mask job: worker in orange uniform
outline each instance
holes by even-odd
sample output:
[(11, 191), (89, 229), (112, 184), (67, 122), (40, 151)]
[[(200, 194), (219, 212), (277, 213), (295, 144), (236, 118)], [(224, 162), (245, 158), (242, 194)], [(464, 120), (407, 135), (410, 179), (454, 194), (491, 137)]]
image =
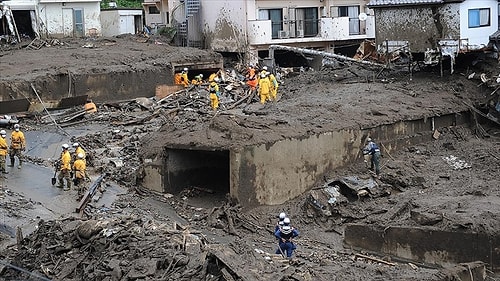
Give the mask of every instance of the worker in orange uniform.
[(95, 103), (91, 100), (87, 100), (87, 101), (84, 106), (85, 113), (93, 113), (97, 112), (97, 108)]
[[(64, 190), (69, 190), (71, 187), (71, 178), (70, 174), (71, 170), (71, 156), (69, 150), (69, 145), (67, 144), (63, 144), (62, 146), (62, 150), (60, 158), (58, 161), (58, 165), (60, 170), (57, 178), (59, 183), (57, 186), (59, 188), (64, 188)], [(66, 186), (65, 188), (64, 181), (65, 179), (66, 181)]]
[(263, 73), (260, 75), (259, 84), (259, 88), (258, 92), (260, 97), (260, 102), (261, 104), (265, 104), (266, 100), (268, 100), (270, 94), (271, 86), (271, 85), (270, 81), (267, 75)]
[(8, 147), (6, 139), (6, 136), (7, 134), (5, 130), (0, 130), (0, 173), (7, 174), (9, 173), (6, 170), (5, 164), (6, 156), (8, 152)]
[(184, 87), (188, 87), (190, 83), (188, 76), (188, 68), (183, 68), (182, 72), (174, 74), (174, 83), (178, 85), (184, 85)]
[(84, 190), (84, 184), (86, 179), (88, 178), (86, 174), (86, 168), (85, 157), (83, 153), (78, 153), (76, 159), (73, 164), (72, 166), (72, 170), (74, 175), (73, 184), (74, 182), (75, 187), (79, 192), (79, 193)]
[(14, 165), (15, 160), (15, 156), (17, 156), (19, 161), (18, 169), (22, 167), (22, 152), (24, 152), (26, 148), (26, 142), (25, 137), (22, 131), (20, 131), (20, 125), (15, 123), (14, 127), (14, 131), (12, 131), (11, 135), (10, 154), (9, 152), (10, 160), (10, 164), (9, 166), (13, 167)]
[(219, 105), (219, 98), (218, 98), (220, 94), (219, 90), (219, 86), (218, 83), (219, 79), (217, 77), (211, 82), (210, 83), (208, 88), (210, 101), (211, 106), (214, 111), (218, 109)]
[(255, 90), (258, 84), (258, 79), (256, 71), (252, 64), (247, 68), (246, 81), (247, 84), (253, 92)]

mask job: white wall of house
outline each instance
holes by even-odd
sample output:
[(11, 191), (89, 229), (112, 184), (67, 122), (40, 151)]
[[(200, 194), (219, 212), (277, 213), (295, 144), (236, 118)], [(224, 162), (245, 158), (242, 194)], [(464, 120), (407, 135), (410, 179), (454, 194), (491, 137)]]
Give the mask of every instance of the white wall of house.
[(100, 16), (102, 28), (102, 35), (109, 37), (118, 35), (123, 34), (136, 34), (136, 29), (135, 20), (136, 16), (142, 16), (142, 10), (122, 9), (114, 9), (112, 10), (102, 10)]
[[(101, 34), (100, 13), (100, 1), (79, 2), (73, 1), (60, 1), (62, 0), (52, 1), (42, 0), (38, 6), (38, 12), (40, 17), (46, 28), (46, 35), (50, 37), (70, 37), (87, 36), (91, 35), (94, 30), (97, 34)], [(83, 25), (80, 25), (75, 19), (75, 13), (78, 13), (82, 12)], [(82, 33), (78, 33), (80, 29)]]
[[(489, 42), (489, 36), (498, 30), (498, 0), (470, 0), (464, 2), (460, 4), (460, 35), (461, 39), (468, 39), (468, 43), (471, 48), (478, 48), (485, 47)], [(469, 10), (474, 9), (483, 9), (488, 7), (489, 11), (489, 25), (485, 26), (471, 28), (468, 21), (469, 19)]]

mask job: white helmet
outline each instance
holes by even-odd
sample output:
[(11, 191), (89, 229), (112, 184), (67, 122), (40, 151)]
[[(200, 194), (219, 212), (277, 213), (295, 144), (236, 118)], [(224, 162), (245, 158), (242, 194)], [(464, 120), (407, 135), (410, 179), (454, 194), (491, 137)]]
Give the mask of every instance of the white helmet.
[(183, 71), (187, 72), (188, 70), (188, 68), (183, 68)]
[(371, 142), (372, 140), (372, 138), (368, 137), (367, 140), (367, 142)]
[(79, 145), (79, 143), (75, 142), (75, 144), (74, 142), (72, 146), (74, 147), (78, 147)]
[(14, 128), (17, 132), (18, 130), (19, 132), (20, 126), (19, 124), (15, 124), (14, 127)]
[(6, 131), (4, 130), (0, 130), (0, 135), (4, 137), (6, 136)]
[(84, 157), (83, 153), (78, 153), (77, 158), (79, 159), (83, 159)]
[(279, 219), (282, 220), (284, 220), (286, 217), (286, 213), (282, 212), (279, 214)]
[(69, 145), (65, 143), (65, 144), (62, 145), (62, 147), (64, 150), (69, 148)]
[(203, 74), (199, 74), (199, 77), (202, 78), (203, 78)]
[(217, 76), (216, 78), (215, 76), (214, 81), (218, 83), (220, 80)]
[(285, 225), (289, 225), (290, 223), (290, 218), (286, 217), (287, 218), (284, 218), (283, 222)]
[(262, 69), (267, 71), (268, 67), (267, 69), (267, 66), (263, 66), (263, 68)]

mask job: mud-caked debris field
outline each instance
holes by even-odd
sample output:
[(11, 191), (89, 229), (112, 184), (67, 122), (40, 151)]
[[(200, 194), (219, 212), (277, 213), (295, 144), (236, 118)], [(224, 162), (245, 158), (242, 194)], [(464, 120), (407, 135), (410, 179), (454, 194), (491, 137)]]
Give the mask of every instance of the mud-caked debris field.
[[(410, 76), (406, 70), (394, 69), (382, 70), (346, 62), (318, 69), (277, 69), (279, 85), (277, 100), (262, 104), (244, 82), (245, 65), (241, 63), (226, 64), (220, 87), (218, 110), (211, 107), (208, 85), (185, 87), (166, 97), (138, 93), (136, 98), (102, 100), (94, 98), (98, 112), (86, 114), (82, 105), (7, 114), (16, 118), (26, 138), (23, 167), (7, 167), (0, 181), (0, 280), (322, 280), (500, 280), (500, 210), (500, 126), (491, 113), (491, 104), (498, 102), (497, 81), (486, 77), (497, 77), (500, 71), (495, 60), (460, 68), (441, 77), (439, 70), (421, 67)], [(231, 148), (335, 131), (340, 128), (371, 128), (402, 121), (423, 119), (453, 113), (471, 121), (437, 129), (392, 151), (379, 141), (383, 136), (372, 136), (380, 149), (380, 175), (376, 175), (360, 151), (358, 158), (347, 166), (335, 168), (320, 177), (308, 191), (279, 205), (245, 206), (225, 192), (201, 185), (187, 187), (177, 193), (160, 192), (143, 187), (145, 159), (155, 153), (151, 148), (173, 143)], [(169, 61), (187, 61), (204, 56), (206, 51), (180, 48), (127, 36), (93, 41), (93, 48), (88, 48), (84, 40), (65, 41), (36, 50), (5, 48), (0, 50), (1, 83), (14, 91), (26, 80), (35, 89), (40, 89), (42, 77), (67, 72), (63, 65), (71, 66), (73, 80), (79, 74), (96, 72), (113, 74), (115, 70), (139, 71)], [(54, 166), (64, 144), (79, 143), (86, 151), (87, 178), (84, 190), (63, 190), (50, 182), (58, 174)], [(279, 250), (275, 230), (280, 212), (285, 212), (299, 235), (292, 239), (296, 247), (291, 258)], [(463, 241), (447, 254), (449, 241)], [(2, 124), (9, 141), (12, 124)]]

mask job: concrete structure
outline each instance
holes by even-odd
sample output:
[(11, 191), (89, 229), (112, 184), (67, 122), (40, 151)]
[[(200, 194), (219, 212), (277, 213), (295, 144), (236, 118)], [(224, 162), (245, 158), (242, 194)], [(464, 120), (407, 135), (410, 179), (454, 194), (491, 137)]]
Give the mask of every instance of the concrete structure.
[(397, 1), (371, 0), (367, 5), (374, 10), (376, 27), (376, 44), (383, 46), (385, 41), (407, 41), (412, 52), (423, 53), (429, 50), (441, 51), (446, 55), (462, 52), (485, 49), (489, 42), (489, 36), (498, 31), (498, 0), (462, 0), (448, 1), (444, 0), (414, 1)]
[(369, 251), (394, 256), (406, 260), (417, 261), (428, 265), (451, 266), (458, 263), (472, 262), (480, 260), (489, 264), (490, 270), (497, 271), (500, 267), (500, 254), (497, 250), (500, 244), (500, 235), (491, 236), (486, 233), (481, 233), (462, 231), (447, 231), (430, 227), (408, 227), (390, 226), (351, 224), (345, 228), (345, 238), (344, 242), (350, 247), (361, 248)]
[[(182, 38), (180, 44), (196, 47), (200, 46), (220, 52), (243, 53), (247, 54), (250, 61), (256, 62), (258, 58), (266, 58), (268, 46), (276, 44), (318, 49), (332, 51), (341, 45), (356, 44), (365, 39), (373, 39), (375, 35), (374, 18), (366, 7), (367, 0), (347, 0), (343, 1), (325, 0), (300, 0), (287, 1), (275, 0), (271, 1), (257, 0), (188, 0), (182, 1), (148, 0), (143, 4), (146, 11), (146, 24), (158, 23), (177, 28), (177, 35)], [(170, 17), (170, 22), (166, 21)]]
[(118, 9), (105, 9), (101, 10), (100, 17), (102, 28), (102, 35), (109, 37), (118, 35), (123, 34), (135, 34), (142, 31), (142, 27), (143, 23), (142, 15), (143, 9), (136, 9), (120, 8)]
[(336, 131), (271, 140), (265, 143), (248, 144), (242, 147), (231, 147), (230, 143), (219, 142), (214, 146), (190, 144), (188, 139), (164, 139), (165, 147), (158, 148), (145, 157), (145, 176), (143, 184), (148, 188), (161, 192), (176, 193), (189, 186), (201, 186), (214, 189), (218, 192), (228, 193), (245, 207), (280, 204), (301, 194), (323, 181), (323, 175), (335, 169), (356, 161), (360, 156), (359, 152), (365, 137), (370, 134), (379, 136), (379, 141), (384, 142), (389, 152), (421, 141), (425, 138), (430, 138), (434, 129), (463, 124), (468, 121), (466, 112), (462, 115), (452, 113), (435, 117), (403, 121), (371, 128), (340, 128)]
[(41, 36), (46, 37), (79, 37), (97, 35), (101, 34), (101, 26), (99, 18), (100, 10), (100, 0), (11, 0), (1, 2), (0, 6), (7, 7), (12, 10), (17, 28), (20, 34), (27, 35), (31, 37)]

